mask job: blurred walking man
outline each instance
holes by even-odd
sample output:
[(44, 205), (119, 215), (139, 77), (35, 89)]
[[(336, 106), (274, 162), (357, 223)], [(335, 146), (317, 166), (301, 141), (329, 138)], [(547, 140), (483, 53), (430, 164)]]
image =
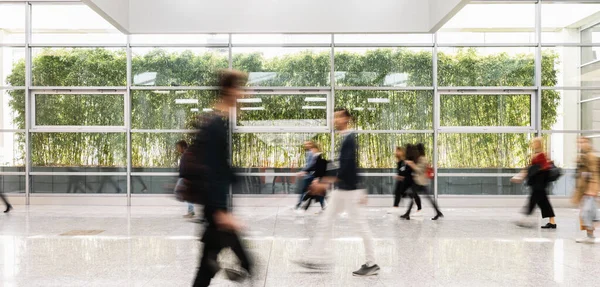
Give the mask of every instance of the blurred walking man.
[[(195, 141), (202, 141), (202, 150), (196, 152), (203, 153), (200, 157), (207, 171), (206, 178), (207, 193), (203, 195), (204, 200), (204, 215), (207, 225), (202, 238), (204, 246), (200, 261), (200, 265), (193, 287), (208, 286), (217, 272), (221, 269), (217, 261), (218, 255), (223, 248), (230, 247), (238, 258), (243, 270), (224, 269), (229, 280), (240, 281), (249, 278), (251, 271), (251, 264), (247, 254), (241, 243), (238, 233), (241, 229), (241, 225), (228, 208), (229, 185), (234, 181), (234, 174), (228, 162), (228, 120), (230, 108), (234, 107), (238, 98), (242, 95), (242, 88), (246, 77), (243, 73), (236, 71), (223, 71), (219, 76), (220, 89), (218, 102), (212, 110), (216, 111), (206, 119)], [(188, 148), (195, 152), (193, 144)]]
[(334, 221), (338, 215), (345, 210), (349, 216), (350, 224), (359, 229), (359, 232), (363, 240), (366, 256), (366, 263), (361, 266), (359, 270), (353, 272), (353, 276), (364, 276), (377, 275), (380, 269), (375, 263), (373, 238), (366, 218), (363, 213), (361, 205), (366, 203), (367, 198), (366, 191), (357, 189), (358, 179), (357, 169), (358, 171), (357, 155), (358, 147), (354, 133), (349, 128), (351, 116), (348, 110), (344, 109), (338, 109), (335, 113), (334, 123), (335, 127), (343, 137), (340, 151), (337, 175), (329, 181), (336, 183), (337, 188), (331, 192), (330, 203), (318, 225), (317, 234), (314, 239), (313, 246), (309, 249), (310, 254), (297, 261), (298, 264), (309, 269), (318, 269), (325, 268), (329, 265), (327, 258), (323, 258), (323, 251), (331, 233)]

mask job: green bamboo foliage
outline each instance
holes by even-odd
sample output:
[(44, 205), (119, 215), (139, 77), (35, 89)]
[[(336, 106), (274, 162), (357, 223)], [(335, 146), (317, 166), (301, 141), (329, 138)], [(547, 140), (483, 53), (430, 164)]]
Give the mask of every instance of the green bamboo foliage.
[[(341, 86), (432, 86), (432, 49), (381, 48), (363, 51), (350, 49), (337, 51), (335, 55), (335, 84)], [(33, 84), (37, 86), (124, 86), (126, 81), (126, 56), (123, 49), (43, 49), (33, 55)], [(433, 91), (351, 91), (335, 91), (335, 106), (350, 108), (355, 118), (355, 128), (362, 130), (433, 130)], [(454, 54), (438, 53), (438, 81), (441, 86), (532, 86), (534, 82), (534, 58), (532, 54), (511, 55), (504, 53), (484, 55), (473, 49), (465, 48)], [(31, 138), (32, 160), (35, 166), (122, 166), (126, 164), (126, 140), (124, 134), (78, 133), (34, 133)], [(486, 168), (523, 166), (527, 158), (529, 134), (441, 134), (439, 140), (439, 166), (443, 168)], [(157, 73), (151, 84), (159, 86), (210, 86), (215, 84), (215, 71), (227, 67), (227, 54), (219, 50), (172, 52), (162, 49), (155, 49), (143, 55), (134, 54), (132, 61), (133, 75)], [(215, 91), (171, 91), (133, 90), (132, 95), (132, 127), (136, 129), (190, 129), (194, 118), (215, 100)], [(267, 59), (262, 53), (236, 53), (233, 57), (233, 67), (244, 71), (272, 73), (268, 79), (251, 84), (262, 86), (330, 86), (330, 60), (328, 52), (307, 50)], [(233, 165), (244, 168), (286, 168), (302, 166), (304, 159), (301, 143), (305, 140), (312, 140), (320, 144), (327, 156), (331, 148), (331, 136), (327, 134), (242, 134), (233, 135)], [(477, 95), (441, 98), (442, 123), (446, 125), (497, 126), (524, 126), (531, 122), (529, 97), (520, 95), (502, 96)], [(122, 96), (92, 95), (53, 95), (38, 97), (36, 104), (36, 123), (48, 125), (123, 125)], [(255, 122), (272, 124), (276, 121), (291, 120), (327, 124), (325, 110), (301, 109), (306, 103), (303, 96), (261, 95), (263, 111), (238, 111), (238, 125)], [(423, 142), (431, 157), (433, 146), (432, 134), (378, 134), (359, 134), (360, 167), (377, 169), (394, 167), (393, 149), (400, 144)], [(132, 138), (132, 163), (134, 167), (173, 167), (178, 162), (173, 143), (183, 138), (191, 141), (191, 135), (154, 133), (133, 133)], [(549, 129), (556, 120), (560, 95), (554, 91), (545, 91), (542, 103), (542, 129)], [(556, 54), (545, 51), (542, 60), (542, 86), (553, 86), (557, 83)], [(23, 91), (11, 90), (10, 107), (16, 111), (15, 125), (19, 128), (25, 128), (25, 96)], [(12, 86), (23, 86), (25, 81), (23, 61), (16, 63), (8, 81)], [(197, 99), (197, 103), (177, 104), (176, 99)], [(19, 145), (24, 145), (24, 138), (18, 137)], [(388, 102), (373, 102), (374, 97)]]

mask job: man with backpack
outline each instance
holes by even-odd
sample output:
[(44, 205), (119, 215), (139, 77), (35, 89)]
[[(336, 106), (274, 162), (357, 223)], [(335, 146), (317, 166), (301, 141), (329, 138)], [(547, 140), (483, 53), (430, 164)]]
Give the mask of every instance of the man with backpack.
[(195, 175), (191, 177), (190, 191), (200, 197), (199, 201), (204, 205), (204, 215), (206, 222), (206, 227), (201, 240), (204, 244), (197, 275), (193, 287), (208, 286), (215, 275), (221, 269), (217, 261), (218, 255), (223, 248), (230, 247), (240, 261), (242, 270), (224, 269), (225, 273), (230, 280), (241, 281), (250, 277), (251, 271), (251, 262), (241, 243), (238, 233), (241, 229), (241, 224), (232, 214), (229, 209), (228, 200), (230, 184), (235, 180), (233, 171), (230, 166), (228, 159), (228, 122), (229, 110), (235, 106), (237, 99), (242, 96), (242, 87), (246, 78), (245, 74), (237, 71), (222, 71), (219, 76), (219, 82), (220, 88), (218, 100), (211, 114), (207, 115), (199, 126), (199, 131), (194, 142), (189, 148), (182, 161), (184, 171), (186, 167), (185, 164), (189, 163), (191, 158), (200, 168), (194, 170)]

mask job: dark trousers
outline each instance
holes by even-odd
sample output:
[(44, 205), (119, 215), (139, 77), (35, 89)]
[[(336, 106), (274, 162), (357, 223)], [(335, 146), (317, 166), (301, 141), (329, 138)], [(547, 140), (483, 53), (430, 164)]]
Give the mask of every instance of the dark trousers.
[[(411, 188), (411, 185), (407, 185), (400, 181), (397, 181), (395, 188), (394, 197), (394, 207), (398, 207), (402, 197), (406, 197), (408, 189)], [(409, 195), (417, 205), (419, 211), (422, 207), (420, 198), (416, 192), (412, 191)]]
[(6, 206), (7, 208), (10, 204), (7, 199), (3, 192), (0, 189), (0, 198), (4, 203)]
[(554, 213), (545, 189), (536, 189), (531, 192), (526, 212), (527, 215), (531, 215), (534, 211), (536, 204), (541, 209), (542, 217), (543, 218), (555, 217)]
[(299, 208), (304, 200), (305, 195), (306, 197), (306, 192), (308, 188), (312, 182), (315, 178), (311, 175), (305, 175), (301, 180), (299, 186), (299, 191), (300, 197), (297, 205), (296, 208)]
[[(309, 196), (311, 197), (307, 199), (307, 203), (305, 207), (305, 211), (306, 209), (307, 211), (311, 204), (313, 199), (320, 203), (321, 207), (322, 208), (324, 209), (325, 208), (325, 204), (324, 201), (325, 197), (323, 196)], [(308, 196), (310, 195), (305, 195)]]
[[(436, 214), (441, 214), (441, 212), (437, 204), (434, 200), (432, 196), (431, 196), (427, 187), (425, 186), (421, 186), (416, 184), (412, 186), (413, 192), (413, 193), (417, 194), (418, 193), (422, 193), (431, 204), (432, 206), (435, 210)], [(413, 199), (410, 204), (406, 214), (410, 214), (412, 208), (415, 201)]]
[(238, 234), (234, 232), (218, 230), (213, 224), (210, 224), (206, 229), (202, 238), (204, 245), (200, 260), (200, 265), (193, 286), (196, 287), (200, 287), (209, 286), (212, 279), (220, 269), (217, 259), (218, 255), (223, 248), (230, 247), (241, 262), (241, 267), (250, 273), (251, 263), (247, 254), (242, 245)]

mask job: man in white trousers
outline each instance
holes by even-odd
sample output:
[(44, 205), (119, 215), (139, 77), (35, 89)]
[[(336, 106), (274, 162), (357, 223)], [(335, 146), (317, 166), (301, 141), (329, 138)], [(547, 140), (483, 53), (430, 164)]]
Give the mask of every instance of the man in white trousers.
[(327, 258), (324, 258), (325, 244), (329, 241), (335, 219), (340, 214), (346, 210), (349, 220), (352, 226), (358, 229), (364, 244), (366, 256), (366, 263), (357, 270), (353, 272), (353, 276), (369, 276), (378, 274), (380, 268), (375, 263), (373, 238), (361, 205), (366, 204), (367, 197), (366, 191), (357, 189), (358, 179), (358, 170), (357, 155), (358, 147), (354, 133), (349, 128), (351, 116), (347, 109), (338, 109), (335, 113), (334, 124), (336, 129), (343, 137), (340, 151), (338, 167), (336, 175), (327, 181), (334, 182), (336, 187), (331, 193), (328, 207), (319, 222), (313, 244), (309, 249), (309, 253), (305, 254), (304, 258), (296, 261), (301, 266), (312, 269), (319, 269), (328, 267)]

